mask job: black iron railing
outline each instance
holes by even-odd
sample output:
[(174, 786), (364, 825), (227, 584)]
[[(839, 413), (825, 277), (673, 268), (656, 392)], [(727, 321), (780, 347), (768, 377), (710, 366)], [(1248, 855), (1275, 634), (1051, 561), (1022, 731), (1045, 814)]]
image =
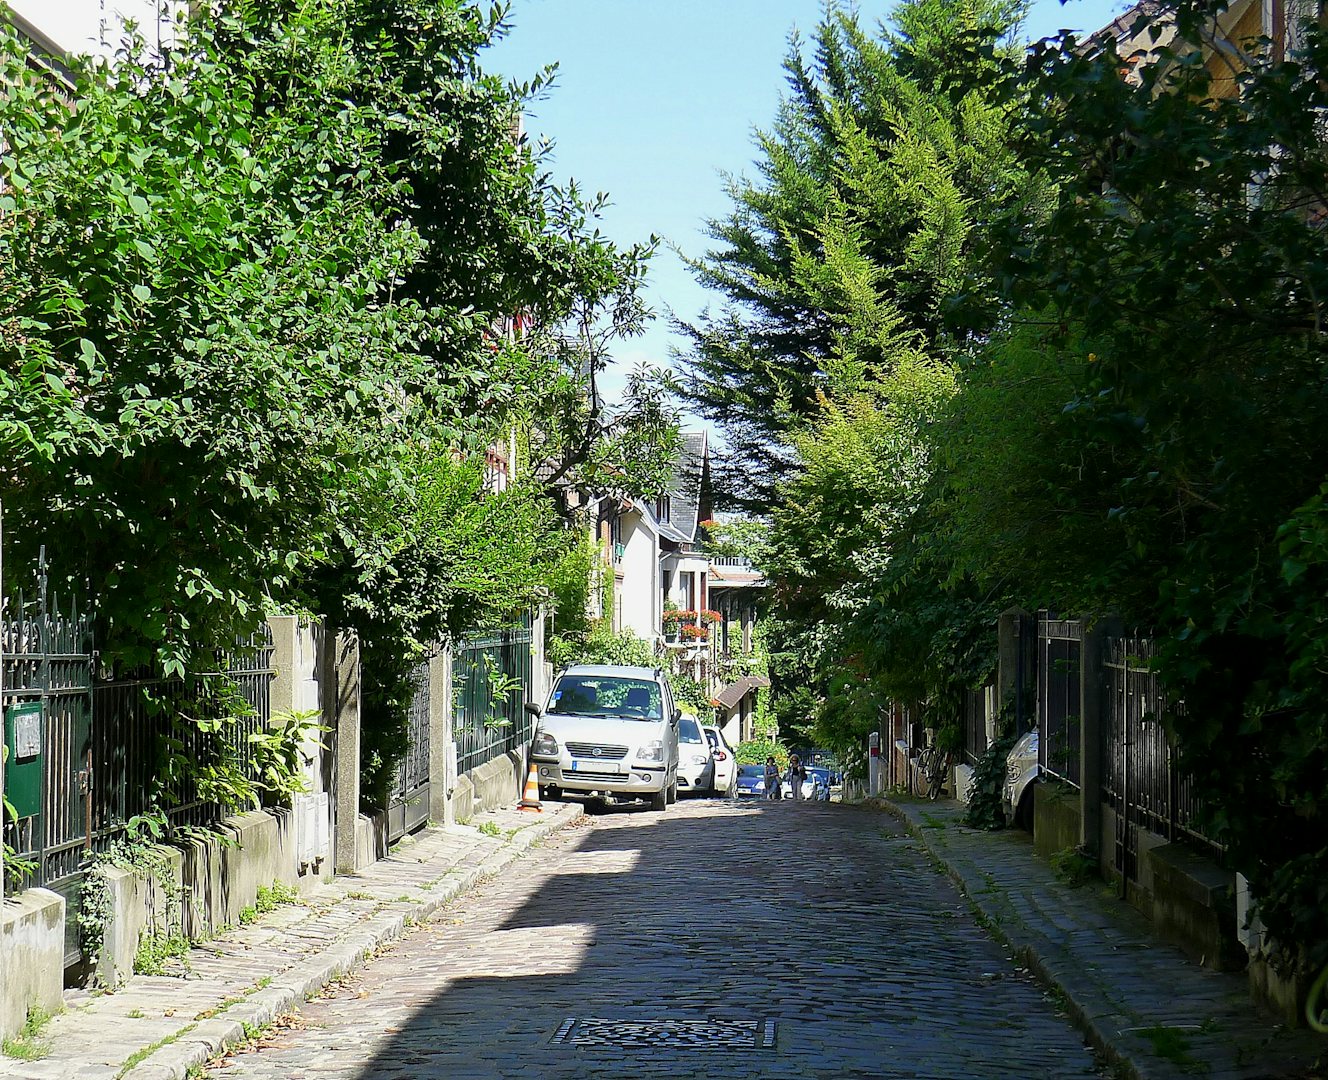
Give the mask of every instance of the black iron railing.
[(452, 666), (454, 739), (457, 745), (458, 769), (462, 773), (525, 744), (532, 735), (533, 720), (523, 707), (531, 694), (533, 665), (531, 618), (526, 614), (519, 626), (497, 633), (468, 639), (454, 648)]
[(1082, 623), (1077, 620), (1054, 619), (1044, 613), (1038, 620), (1037, 708), (1039, 735), (1039, 764), (1044, 774), (1078, 787), (1081, 779), (1081, 734), (1080, 711), (1082, 653)]

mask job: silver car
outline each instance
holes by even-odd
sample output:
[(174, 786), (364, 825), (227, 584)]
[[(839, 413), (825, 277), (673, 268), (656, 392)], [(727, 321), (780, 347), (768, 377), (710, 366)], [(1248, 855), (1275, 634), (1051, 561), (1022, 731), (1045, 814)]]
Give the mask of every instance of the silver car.
[[(682, 718), (661, 669), (606, 665), (578, 665), (567, 668), (554, 683), (546, 708), (530, 703), (526, 708), (540, 718), (530, 749), (541, 791), (552, 797), (561, 794), (606, 798), (618, 801), (645, 800), (658, 812), (676, 800), (679, 783), (679, 726)], [(705, 746), (698, 727), (696, 737)]]
[(1006, 759), (1006, 770), (1002, 791), (1002, 801), (1007, 823), (1031, 830), (1033, 807), (1033, 792), (1032, 787), (1040, 772), (1039, 757), (1039, 731), (1035, 729), (1019, 738), (1009, 752)]

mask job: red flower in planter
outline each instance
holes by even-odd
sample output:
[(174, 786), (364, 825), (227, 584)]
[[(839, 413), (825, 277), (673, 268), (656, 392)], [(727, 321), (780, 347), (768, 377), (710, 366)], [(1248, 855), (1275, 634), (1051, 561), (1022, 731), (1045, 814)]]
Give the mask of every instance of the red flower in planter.
[(682, 627), (681, 633), (684, 638), (695, 640), (704, 640), (709, 638), (709, 628), (692, 625), (687, 625)]

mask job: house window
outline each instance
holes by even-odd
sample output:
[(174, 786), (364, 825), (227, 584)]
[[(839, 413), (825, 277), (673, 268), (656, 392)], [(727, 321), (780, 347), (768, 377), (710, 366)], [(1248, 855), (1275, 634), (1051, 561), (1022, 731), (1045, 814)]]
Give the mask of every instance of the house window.
[(680, 572), (679, 577), (679, 589), (681, 597), (680, 607), (685, 610), (696, 610), (695, 577), (694, 572)]
[(610, 540), (612, 557), (614, 564), (622, 562), (625, 552), (625, 546), (623, 540), (623, 527), (621, 515), (616, 512), (610, 522)]
[(655, 510), (655, 515), (658, 522), (665, 523), (670, 522), (671, 507), (670, 496), (666, 494), (656, 499)]

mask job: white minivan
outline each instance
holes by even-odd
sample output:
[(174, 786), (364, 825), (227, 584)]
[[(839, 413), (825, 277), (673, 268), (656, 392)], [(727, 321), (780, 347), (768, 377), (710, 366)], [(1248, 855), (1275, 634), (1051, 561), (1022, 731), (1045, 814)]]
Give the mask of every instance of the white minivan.
[(612, 799), (617, 801), (646, 800), (658, 812), (677, 799), (680, 715), (662, 671), (645, 667), (602, 665), (575, 665), (558, 675), (545, 708), (531, 702), (525, 707), (539, 718), (531, 747), (531, 757), (537, 768), (541, 795), (555, 798), (562, 794)]

